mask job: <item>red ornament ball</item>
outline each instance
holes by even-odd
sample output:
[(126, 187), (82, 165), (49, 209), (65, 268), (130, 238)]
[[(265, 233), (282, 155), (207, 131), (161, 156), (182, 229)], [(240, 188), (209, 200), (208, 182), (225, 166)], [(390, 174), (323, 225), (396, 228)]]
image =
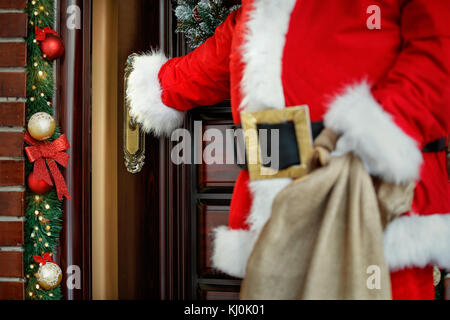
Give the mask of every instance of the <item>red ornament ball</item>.
[(64, 45), (60, 37), (56, 35), (51, 34), (47, 34), (45, 41), (44, 39), (40, 44), (41, 50), (45, 58), (52, 60), (58, 59), (59, 58), (63, 56), (65, 49), (64, 50)]
[(28, 186), (33, 193), (40, 194), (44, 194), (48, 192), (52, 189), (52, 186), (48, 184), (43, 180), (39, 180), (35, 178), (34, 173), (35, 172), (31, 172), (28, 177), (27, 182), (28, 180)]

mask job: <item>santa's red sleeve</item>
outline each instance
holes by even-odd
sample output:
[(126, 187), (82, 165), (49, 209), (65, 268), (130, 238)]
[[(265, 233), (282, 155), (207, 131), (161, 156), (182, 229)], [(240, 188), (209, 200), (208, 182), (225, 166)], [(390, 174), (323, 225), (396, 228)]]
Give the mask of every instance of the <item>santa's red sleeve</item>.
[[(370, 173), (381, 177), (388, 181), (399, 183), (419, 179), (420, 166), (423, 160), (421, 150), (427, 143), (448, 135), (450, 124), (449, 106), (450, 102), (449, 82), (450, 66), (450, 29), (448, 25), (450, 18), (450, 2), (437, 0), (404, 0), (401, 9), (401, 31), (402, 45), (395, 63), (386, 75), (376, 83), (370, 83), (370, 79), (351, 86), (333, 100), (325, 117), (325, 124), (343, 135), (337, 146), (338, 154), (352, 151), (360, 156)], [(380, 32), (389, 32), (381, 26)]]
[(132, 64), (132, 70), (128, 78), (126, 95), (129, 103), (131, 116), (140, 123), (145, 131), (152, 132), (157, 136), (164, 135), (170, 135), (172, 131), (182, 124), (185, 111), (201, 105), (213, 105), (230, 97), (230, 82), (229, 61), (233, 31), (240, 9), (230, 14), (228, 18), (216, 29), (215, 34), (199, 47), (185, 56), (173, 58), (168, 60), (162, 52), (152, 52), (134, 57)]

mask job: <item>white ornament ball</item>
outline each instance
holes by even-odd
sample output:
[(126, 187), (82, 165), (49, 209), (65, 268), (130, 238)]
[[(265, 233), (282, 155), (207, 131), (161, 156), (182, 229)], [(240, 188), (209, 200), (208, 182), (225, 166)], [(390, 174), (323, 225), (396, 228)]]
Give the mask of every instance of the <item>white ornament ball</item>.
[(48, 261), (45, 265), (41, 265), (36, 275), (37, 280), (39, 284), (42, 288), (46, 290), (50, 290), (56, 288), (60, 283), (62, 279), (62, 272), (60, 267), (56, 264)]
[(49, 139), (53, 135), (56, 126), (55, 121), (52, 116), (47, 113), (43, 112), (38, 112), (31, 117), (28, 123), (28, 131), (31, 136), (36, 140), (41, 141)]

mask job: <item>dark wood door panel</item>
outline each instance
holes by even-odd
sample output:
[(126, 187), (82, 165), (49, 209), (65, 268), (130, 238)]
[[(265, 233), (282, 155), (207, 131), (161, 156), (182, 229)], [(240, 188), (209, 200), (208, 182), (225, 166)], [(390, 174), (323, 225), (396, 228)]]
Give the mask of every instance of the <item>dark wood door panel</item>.
[[(223, 119), (221, 120), (202, 120), (202, 136), (208, 129), (213, 136), (220, 132), (222, 139), (222, 143), (218, 143), (214, 138), (208, 137), (208, 141), (202, 141), (203, 159), (202, 163), (199, 167), (198, 172), (198, 184), (199, 192), (218, 191), (231, 191), (238, 176), (241, 168), (234, 164), (227, 164), (234, 162), (234, 157), (233, 148), (230, 143), (231, 139), (227, 139), (227, 131), (232, 130), (233, 122), (229, 119)], [(211, 130), (217, 130), (215, 132)], [(208, 145), (210, 149), (208, 150)]]
[(198, 206), (198, 250), (199, 268), (198, 273), (200, 278), (228, 278), (225, 274), (213, 269), (211, 260), (213, 248), (213, 230), (219, 226), (228, 225), (228, 218), (229, 206), (223, 205), (211, 205), (200, 202)]
[(221, 300), (239, 300), (240, 293), (239, 286), (220, 286), (204, 285), (200, 285), (198, 294), (199, 300), (210, 300), (214, 301)]

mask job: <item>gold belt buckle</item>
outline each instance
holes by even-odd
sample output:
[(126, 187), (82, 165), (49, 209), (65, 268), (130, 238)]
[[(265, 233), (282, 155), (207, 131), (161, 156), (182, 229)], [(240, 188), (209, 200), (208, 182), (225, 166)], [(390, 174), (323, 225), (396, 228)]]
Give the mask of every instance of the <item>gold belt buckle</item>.
[[(307, 160), (311, 153), (313, 148), (309, 110), (307, 105), (298, 106), (281, 109), (272, 109), (255, 112), (241, 112), (241, 121), (245, 139), (245, 145), (249, 174), (251, 180), (256, 180), (280, 178), (298, 178), (307, 174)], [(259, 140), (257, 125), (262, 123), (269, 124), (278, 124), (286, 121), (294, 123), (296, 138), (299, 151), (300, 164), (291, 166), (285, 169), (279, 170), (264, 166), (261, 161), (261, 150)]]

